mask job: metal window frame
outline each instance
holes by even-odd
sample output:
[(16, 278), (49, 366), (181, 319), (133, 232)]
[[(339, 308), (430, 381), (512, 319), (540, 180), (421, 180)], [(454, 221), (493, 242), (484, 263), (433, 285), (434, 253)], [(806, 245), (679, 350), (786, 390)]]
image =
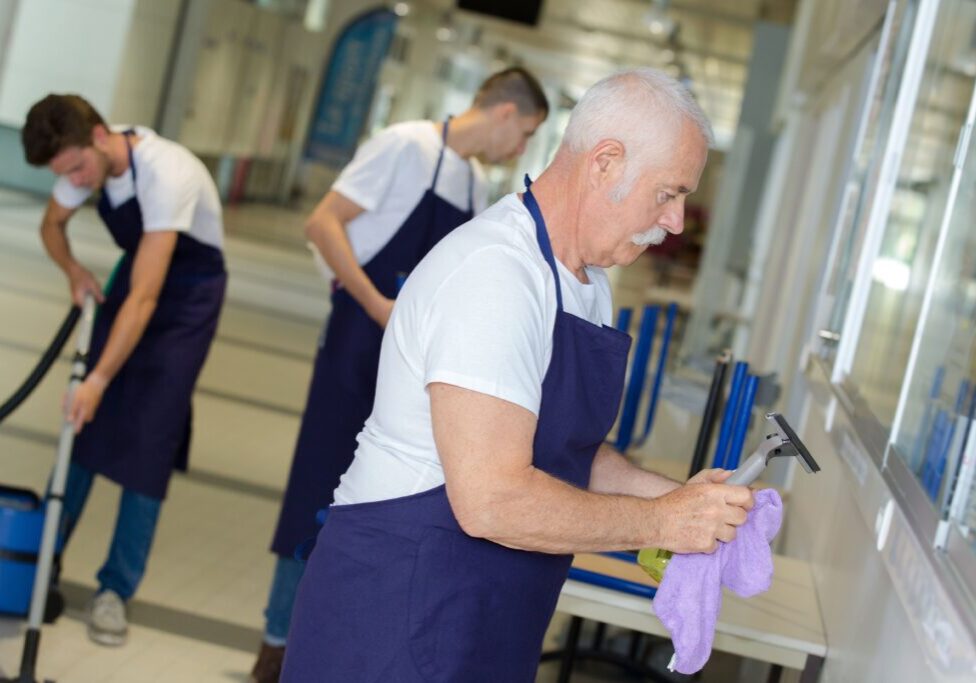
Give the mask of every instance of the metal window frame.
[(921, 307), (905, 372), (905, 379), (902, 383), (900, 395), (891, 429), (891, 441), (896, 442), (902, 431), (905, 412), (909, 399), (911, 384), (922, 348), (924, 332), (931, 312), (932, 302), (939, 277), (945, 252), (945, 247), (953, 218), (956, 213), (956, 202), (963, 174), (963, 170), (969, 151), (969, 144), (973, 126), (976, 121), (976, 86), (970, 95), (970, 102), (966, 117), (957, 139), (949, 190), (947, 195), (929, 275), (926, 283)]
[(861, 332), (871, 287), (873, 267), (881, 247), (889, 215), (902, 156), (908, 137), (933, 32), (941, 0), (919, 0), (905, 65), (895, 103), (891, 124), (882, 154), (874, 198), (867, 219), (864, 239), (857, 263), (851, 295), (840, 332), (840, 339), (831, 375), (831, 383), (842, 383), (850, 373)]
[[(962, 618), (969, 633), (976, 638), (976, 556), (971, 545), (953, 524), (946, 526), (942, 511), (931, 503), (917, 477), (902, 457), (896, 442), (903, 429), (912, 380), (921, 356), (924, 331), (932, 312), (934, 295), (946, 248), (973, 129), (976, 124), (976, 85), (971, 94), (967, 116), (959, 134), (950, 183), (919, 315), (891, 429), (887, 430), (870, 410), (859, 394), (857, 385), (849, 377), (859, 342), (872, 283), (872, 273), (890, 217), (890, 211), (903, 153), (907, 142), (942, 0), (919, 0), (901, 81), (896, 97), (890, 128), (884, 144), (873, 200), (866, 219), (851, 229), (862, 227), (865, 231), (833, 366), (819, 360), (836, 400), (836, 407), (843, 411), (852, 431), (863, 445), (864, 452), (878, 469), (894, 500), (936, 571), (935, 578), (955, 604), (965, 606)], [(843, 225), (834, 225), (834, 242), (842, 239)], [(819, 298), (823, 303), (829, 283), (824, 277)], [(812, 343), (816, 345), (818, 333), (814, 327)]]
[[(845, 180), (832, 227), (832, 237), (821, 280), (813, 333), (808, 347), (822, 351), (827, 339), (820, 333), (837, 333), (826, 328), (836, 301), (836, 292), (830, 293), (841, 242), (848, 233), (847, 228), (853, 231), (857, 229), (856, 216), (852, 216), (850, 226), (845, 223), (857, 188), (853, 184), (856, 167), (856, 159), (864, 145), (872, 113), (872, 103), (876, 94), (883, 85), (881, 74), (883, 70), (882, 56), (896, 37), (893, 33), (893, 25), (898, 6), (906, 0), (889, 0), (877, 44), (870, 75), (866, 81), (862, 92), (858, 94), (862, 108), (849, 161), (845, 169)], [(864, 196), (865, 186), (859, 189), (860, 196)]]

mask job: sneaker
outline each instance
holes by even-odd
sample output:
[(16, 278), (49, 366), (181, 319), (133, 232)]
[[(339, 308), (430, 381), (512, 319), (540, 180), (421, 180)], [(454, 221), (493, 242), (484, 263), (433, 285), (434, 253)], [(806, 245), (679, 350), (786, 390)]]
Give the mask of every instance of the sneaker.
[(91, 640), (99, 644), (109, 646), (121, 646), (126, 642), (128, 628), (127, 624), (125, 603), (117, 593), (111, 590), (106, 590), (93, 597), (89, 605), (87, 617), (88, 625), (88, 634)]
[(251, 672), (250, 683), (278, 683), (282, 668), (285, 651), (285, 646), (277, 647), (262, 643), (257, 660)]

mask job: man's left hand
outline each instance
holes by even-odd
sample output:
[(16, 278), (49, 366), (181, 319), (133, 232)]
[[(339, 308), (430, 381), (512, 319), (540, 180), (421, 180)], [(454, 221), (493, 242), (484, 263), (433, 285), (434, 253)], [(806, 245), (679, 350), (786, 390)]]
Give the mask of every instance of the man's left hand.
[(70, 396), (66, 395), (64, 409), (66, 419), (70, 421), (74, 427), (75, 434), (79, 433), (84, 425), (92, 421), (102, 399), (107, 383), (99, 374), (92, 373), (75, 389), (74, 394)]

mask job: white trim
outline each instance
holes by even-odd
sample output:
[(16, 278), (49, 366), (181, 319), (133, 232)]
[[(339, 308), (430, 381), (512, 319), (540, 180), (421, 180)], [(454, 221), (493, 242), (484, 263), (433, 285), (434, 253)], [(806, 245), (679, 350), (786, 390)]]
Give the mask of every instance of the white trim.
[(845, 228), (856, 231), (856, 217), (851, 215), (851, 224), (847, 226), (847, 218), (856, 195), (864, 195), (866, 178), (862, 179), (862, 183), (859, 187), (855, 181), (858, 163), (871, 117), (874, 102), (882, 85), (881, 74), (884, 69), (884, 55), (896, 37), (893, 33), (894, 18), (898, 8), (899, 0), (890, 0), (885, 15), (884, 22), (870, 69), (870, 74), (860, 100), (861, 109), (850, 160), (847, 171), (842, 198), (833, 222), (831, 243), (824, 268), (818, 299), (820, 303), (815, 315), (813, 328), (809, 340), (809, 348), (821, 348), (818, 335), (828, 322), (836, 302), (836, 292), (829, 293), (835, 275), (842, 278), (843, 274), (835, 274), (834, 270), (841, 241), (849, 233)]
[(939, 6), (941, 0), (920, 0), (918, 11), (895, 105), (891, 126), (882, 157), (876, 192), (870, 211), (863, 245), (859, 257), (850, 299), (841, 331), (841, 338), (830, 382), (839, 383), (849, 374), (860, 334), (872, 281), (872, 267), (881, 247), (902, 155), (907, 139)]
[[(957, 146), (952, 177), (931, 266), (926, 284), (922, 303), (902, 384), (898, 403), (891, 430), (891, 440), (897, 442), (901, 434), (902, 425), (915, 371), (922, 348), (923, 338), (932, 305), (932, 301), (941, 269), (947, 238), (956, 207), (956, 201), (968, 149), (959, 150)], [(972, 93), (966, 120), (961, 128), (957, 145), (965, 143), (976, 116), (976, 87)]]

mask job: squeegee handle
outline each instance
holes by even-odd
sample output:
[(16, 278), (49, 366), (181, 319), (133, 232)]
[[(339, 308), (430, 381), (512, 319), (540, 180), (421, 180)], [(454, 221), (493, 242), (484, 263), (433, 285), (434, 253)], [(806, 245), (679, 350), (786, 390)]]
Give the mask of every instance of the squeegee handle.
[(724, 483), (731, 485), (740, 485), (747, 486), (752, 484), (762, 473), (766, 465), (766, 454), (761, 451), (755, 452), (743, 463), (734, 472)]

